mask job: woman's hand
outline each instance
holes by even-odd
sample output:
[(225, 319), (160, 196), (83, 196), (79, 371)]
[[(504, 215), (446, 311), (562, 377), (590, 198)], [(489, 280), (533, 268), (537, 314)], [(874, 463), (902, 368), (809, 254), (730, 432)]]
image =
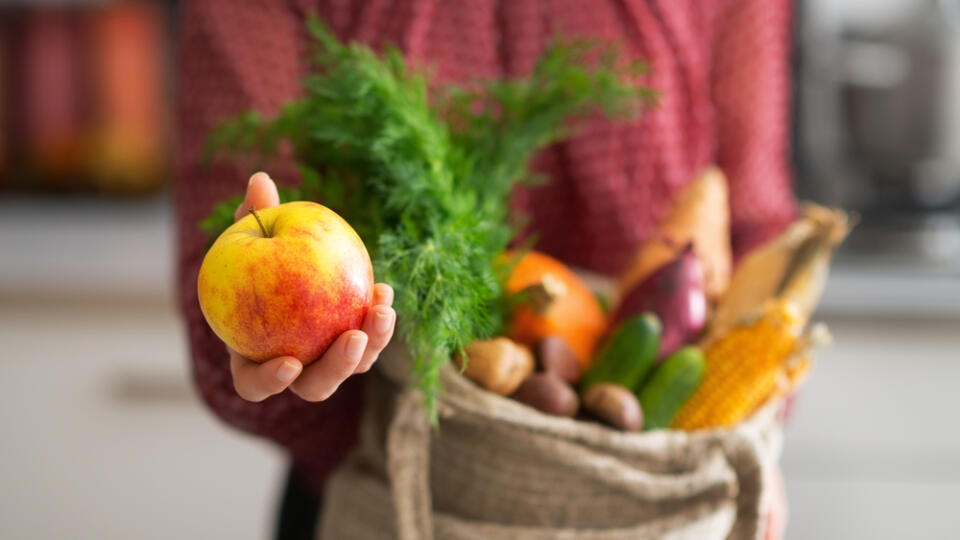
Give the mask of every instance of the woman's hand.
[(782, 472), (778, 466), (775, 470), (770, 473), (769, 486), (770, 505), (767, 520), (766, 540), (780, 540), (784, 539), (788, 516), (788, 510), (786, 496), (786, 492)]
[[(322, 401), (330, 397), (348, 376), (368, 371), (392, 337), (397, 317), (392, 307), (393, 289), (387, 284), (376, 284), (374, 288), (373, 304), (364, 319), (361, 330), (352, 330), (342, 333), (328, 349), (323, 356), (305, 368), (300, 360), (289, 356), (276, 358), (260, 363), (246, 359), (228, 347), (232, 375), (235, 388), (240, 397), (249, 401), (259, 402), (288, 388), (306, 401)], [(244, 200), (235, 212), (235, 220), (247, 215), (249, 207), (257, 209), (268, 208), (279, 204), (278, 192), (275, 184), (266, 173), (259, 172), (251, 175)]]

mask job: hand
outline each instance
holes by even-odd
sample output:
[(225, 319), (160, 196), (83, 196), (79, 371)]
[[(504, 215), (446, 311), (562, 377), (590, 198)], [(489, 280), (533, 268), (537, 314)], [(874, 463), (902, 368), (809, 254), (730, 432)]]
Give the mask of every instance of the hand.
[(784, 538), (788, 515), (786, 493), (782, 473), (779, 467), (770, 473), (769, 491), (770, 503), (767, 519), (767, 523), (766, 540), (781, 540)]
[[(228, 347), (231, 371), (235, 388), (239, 396), (249, 401), (259, 402), (288, 388), (306, 401), (322, 401), (330, 397), (348, 376), (368, 371), (392, 337), (397, 317), (392, 307), (393, 291), (388, 284), (375, 284), (372, 304), (362, 324), (362, 330), (350, 330), (340, 335), (328, 349), (323, 356), (305, 368), (299, 359), (287, 356), (276, 358), (260, 363), (246, 359)], [(251, 176), (244, 200), (235, 212), (235, 220), (244, 217), (251, 206), (258, 210), (279, 205), (279, 195), (275, 184), (266, 173), (258, 172)]]

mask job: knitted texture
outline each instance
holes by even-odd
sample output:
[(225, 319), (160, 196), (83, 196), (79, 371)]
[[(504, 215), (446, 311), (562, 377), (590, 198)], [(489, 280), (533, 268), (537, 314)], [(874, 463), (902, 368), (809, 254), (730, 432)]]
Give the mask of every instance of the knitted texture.
[[(179, 139), (179, 174), (175, 189), (178, 222), (180, 300), (188, 323), (196, 384), (209, 406), (228, 423), (281, 444), (317, 489), (355, 441), (362, 400), (357, 377), (348, 381), (327, 403), (309, 404), (287, 392), (255, 405), (241, 400), (233, 389), (226, 352), (204, 322), (197, 303), (196, 279), (207, 241), (196, 225), (218, 200), (241, 191), (251, 170), (219, 163), (203, 165), (204, 139), (219, 121), (252, 107), (268, 114), (299, 93), (299, 80), (306, 70), (304, 18), (314, 11), (343, 39), (356, 39), (378, 47), (395, 44), (415, 63), (432, 68), (439, 82), (527, 74), (554, 35), (585, 36), (621, 42), (626, 55), (647, 60), (652, 70), (645, 82), (662, 93), (661, 103), (636, 122), (617, 125), (601, 119), (585, 121), (573, 138), (538, 155), (533, 164), (550, 182), (515, 192), (514, 207), (527, 215), (539, 249), (572, 264), (607, 273), (618, 271), (668, 208), (675, 194), (703, 167), (715, 162), (727, 173), (730, 183), (733, 246), (738, 254), (773, 235), (796, 214), (788, 172), (790, 0), (384, 0), (265, 0), (251, 3), (228, 0), (186, 0), (181, 7)], [(282, 163), (271, 166), (271, 174), (285, 184), (296, 180)]]

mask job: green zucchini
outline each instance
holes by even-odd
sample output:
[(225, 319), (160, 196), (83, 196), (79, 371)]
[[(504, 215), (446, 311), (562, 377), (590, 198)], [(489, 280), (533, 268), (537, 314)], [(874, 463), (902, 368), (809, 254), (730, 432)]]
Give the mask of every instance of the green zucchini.
[(582, 378), (581, 385), (584, 390), (593, 384), (602, 383), (612, 383), (634, 390), (645, 380), (656, 358), (660, 343), (661, 327), (658, 317), (648, 312), (624, 321), (607, 340)]
[(644, 430), (661, 429), (669, 427), (677, 413), (698, 387), (703, 378), (706, 366), (703, 354), (697, 347), (687, 346), (680, 349), (667, 358), (652, 375), (649, 381), (638, 394), (644, 417)]

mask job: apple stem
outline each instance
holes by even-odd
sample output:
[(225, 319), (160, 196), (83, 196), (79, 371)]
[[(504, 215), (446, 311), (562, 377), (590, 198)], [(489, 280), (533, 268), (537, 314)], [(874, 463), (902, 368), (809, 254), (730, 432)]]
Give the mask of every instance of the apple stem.
[(268, 232), (255, 208), (251, 206), (248, 210), (254, 217), (258, 224), (265, 238), (269, 238), (271, 236)]

